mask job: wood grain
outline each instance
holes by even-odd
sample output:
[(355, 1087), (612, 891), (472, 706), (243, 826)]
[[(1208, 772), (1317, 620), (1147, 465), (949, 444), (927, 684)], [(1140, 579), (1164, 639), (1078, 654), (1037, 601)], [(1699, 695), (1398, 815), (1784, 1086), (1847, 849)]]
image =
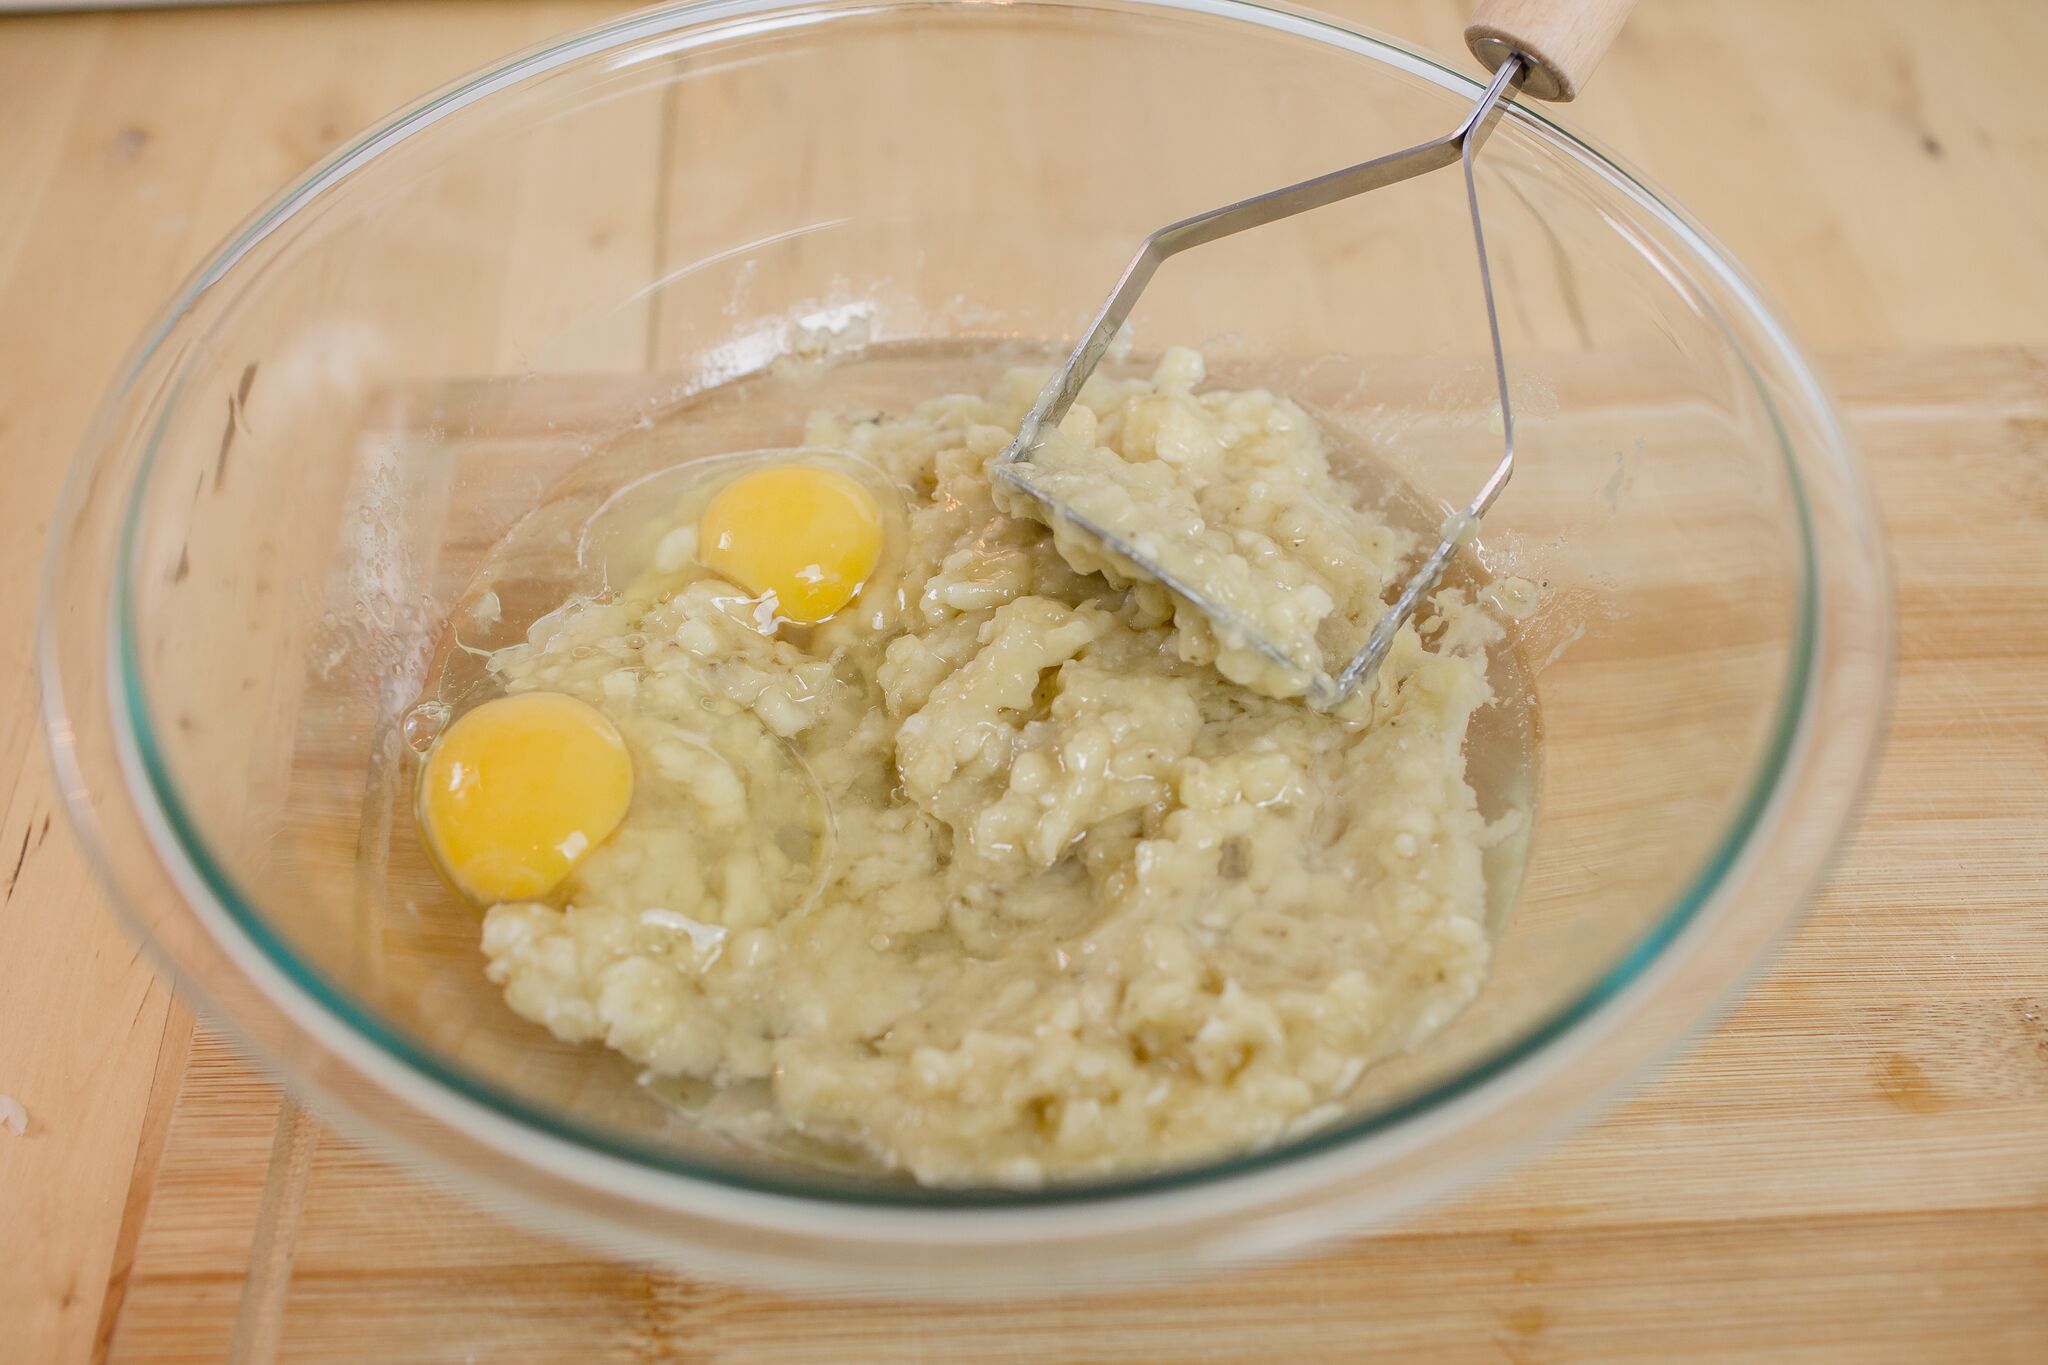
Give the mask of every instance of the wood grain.
[(0, 1145), (0, 1229), (9, 1248), (35, 1247), (0, 1271), (0, 1315), (11, 1352), (34, 1362), (86, 1359), (113, 1324), (191, 1024), (100, 901), (62, 819), (41, 753), (30, 654), (37, 558), (65, 463), (100, 392), (147, 320), (201, 254), (288, 178), (374, 117), (495, 54), (621, 7), (613, 4), (521, 4), (481, 22), (463, 6), (396, 4), (217, 13), (55, 16), (0, 19), (0, 346), (0, 464), (9, 479), (1, 541), (0, 772), (5, 774), (6, 903), (0, 919), (0, 1088), (29, 1110), (28, 1134)]
[[(1401, 1234), (1244, 1279), (1086, 1302), (928, 1309), (779, 1301), (606, 1264), (494, 1224), (316, 1130), (277, 1337), (285, 1359), (1091, 1360), (1428, 1358), (1517, 1361), (1703, 1359), (2032, 1361), (2048, 1356), (2048, 872), (2044, 872), (2047, 626), (2037, 605), (2047, 528), (2048, 156), (2026, 77), (2048, 37), (2048, 8), (2021, 0), (1660, 3), (1638, 11), (1573, 119), (1657, 175), (1749, 264), (1811, 345), (1852, 356), (1831, 365), (1875, 472), (1898, 563), (1903, 659), (1892, 737), (1867, 818), (1811, 919), (1743, 1009), (1638, 1100), (1543, 1160)], [(63, 464), (117, 360), (183, 271), (273, 188), (383, 111), (485, 59), (623, 4), (419, 2), (0, 19), (0, 457), (11, 495), (0, 506), (0, 772), (8, 777), (0, 827), (0, 1087), (31, 1112), (26, 1138), (0, 1131), (0, 1246), (0, 1306), (10, 1360), (221, 1360), (230, 1349), (279, 1121), (276, 1091), (185, 1020), (109, 917), (67, 837), (37, 747), (29, 642), (35, 560)], [(580, 192), (540, 187), (516, 206), (505, 268), (560, 257), (628, 281), (660, 257), (662, 235), (597, 169)], [(1457, 52), (1465, 0), (1331, 0), (1349, 18)], [(643, 129), (621, 129), (627, 156), (656, 157)]]

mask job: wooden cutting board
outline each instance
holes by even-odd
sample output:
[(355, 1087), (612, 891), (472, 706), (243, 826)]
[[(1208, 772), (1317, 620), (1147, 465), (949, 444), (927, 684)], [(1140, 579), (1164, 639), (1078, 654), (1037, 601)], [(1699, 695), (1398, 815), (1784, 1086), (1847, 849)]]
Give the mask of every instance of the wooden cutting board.
[(1896, 562), (1902, 653), (1891, 737), (1863, 822), (1811, 917), (1751, 998), (1697, 1049), (1594, 1128), (1405, 1227), (1289, 1264), (1116, 1296), (942, 1305), (779, 1298), (616, 1263), (500, 1224), (329, 1132), (203, 1032), (184, 1061), (159, 1158), (142, 1162), (103, 1327), (112, 1361), (782, 1362), (1507, 1361), (1737, 1360), (2030, 1362), (2048, 1359), (2048, 502), (2048, 353), (2012, 349), (1839, 357), (1830, 367), (1879, 492)]

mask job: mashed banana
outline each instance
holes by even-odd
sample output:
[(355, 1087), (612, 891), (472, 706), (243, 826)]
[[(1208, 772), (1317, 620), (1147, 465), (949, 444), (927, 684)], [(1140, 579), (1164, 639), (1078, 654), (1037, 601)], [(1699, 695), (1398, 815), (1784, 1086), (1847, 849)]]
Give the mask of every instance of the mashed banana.
[[(489, 662), (504, 688), (573, 693), (611, 715), (636, 757), (633, 810), (549, 903), (499, 904), (486, 914), (482, 948), (511, 1008), (568, 1041), (601, 1042), (660, 1075), (756, 1094), (766, 1128), (828, 1143), (925, 1182), (1018, 1184), (1173, 1164), (1263, 1145), (1332, 1116), (1364, 1067), (1429, 1035), (1474, 995), (1488, 960), (1481, 850), (1490, 838), (1463, 769), (1467, 719), (1489, 699), (1484, 656), (1501, 627), (1452, 589), (1400, 636), (1371, 691), (1338, 717), (1230, 680), (1259, 681), (1201, 619), (1153, 583), (1127, 581), (1069, 537), (999, 508), (988, 473), (1032, 399), (1040, 375), (1016, 373), (991, 397), (940, 397), (901, 417), (814, 416), (806, 443), (850, 453), (902, 487), (909, 510), (896, 580), (871, 585), (851, 612), (810, 630), (764, 633), (753, 601), (697, 568), (652, 573), (609, 602), (572, 602)], [(1173, 352), (1151, 382), (1093, 380), (1064, 428), (1072, 443), (1114, 452), (1129, 477), (1132, 515), (1199, 516), (1217, 554), (1301, 591), (1307, 642), (1327, 616), (1368, 627), (1414, 539), (1351, 507), (1306, 413), (1269, 392), (1197, 392), (1199, 357)]]

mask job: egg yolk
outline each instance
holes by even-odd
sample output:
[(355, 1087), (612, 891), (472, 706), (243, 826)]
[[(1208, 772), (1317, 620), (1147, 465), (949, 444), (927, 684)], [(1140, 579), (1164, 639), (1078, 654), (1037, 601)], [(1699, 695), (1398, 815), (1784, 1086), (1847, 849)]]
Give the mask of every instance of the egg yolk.
[(535, 691), (493, 699), (463, 714), (440, 736), (425, 759), (417, 797), (417, 817), (426, 842), (448, 878), (461, 893), (482, 905), (529, 899), (552, 890), (619, 825), (631, 800), (633, 777), (629, 755), (619, 733), (603, 714), (575, 697)]
[(699, 561), (749, 593), (774, 600), (775, 614), (786, 620), (809, 625), (827, 619), (850, 602), (876, 568), (882, 550), (883, 526), (875, 497), (857, 480), (840, 472), (807, 464), (787, 464), (751, 471), (721, 488), (705, 508), (699, 523)]

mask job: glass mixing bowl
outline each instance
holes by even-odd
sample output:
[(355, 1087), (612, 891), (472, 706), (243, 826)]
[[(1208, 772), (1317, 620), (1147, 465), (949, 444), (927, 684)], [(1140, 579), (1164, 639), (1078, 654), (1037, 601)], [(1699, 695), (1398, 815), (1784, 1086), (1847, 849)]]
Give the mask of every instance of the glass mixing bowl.
[[(1878, 735), (1889, 654), (1883, 555), (1864, 484), (1817, 376), (1738, 268), (1655, 189), (1533, 108), (1511, 109), (1478, 162), (1520, 431), (1520, 471), (1484, 527), (1479, 558), (1542, 585), (1506, 671), (1536, 694), (1539, 763), (1474, 765), (1492, 803), (1534, 798), (1524, 872), (1497, 858), (1498, 962), (1479, 1002), (1419, 1051), (1370, 1073), (1343, 1120), (1269, 1150), (1123, 1180), (1031, 1190), (937, 1190), (739, 1149), (660, 1102), (616, 1056), (560, 1046), (510, 1012), (482, 977), (475, 918), (424, 874), (407, 817), (413, 756), (402, 734), (433, 640), (485, 550), (543, 497), (657, 430), (686, 433), (663, 458), (795, 443), (804, 405), (890, 405), (1072, 339), (1141, 237), (1159, 223), (1448, 130), (1478, 93), (1470, 72), (1310, 15), (1222, 0), (959, 4), (720, 0), (623, 17), (455, 84), (346, 147), (228, 241), (166, 310), (104, 404), (73, 470), (48, 554), (42, 662), (52, 748), (78, 823), (123, 911), (196, 1001), (349, 1131), (396, 1146), (485, 1199), (618, 1250), (787, 1282), (935, 1287), (1076, 1281), (1271, 1252), (1378, 1221), (1520, 1152), (1703, 1024), (1789, 926), (1849, 818)], [(1459, 180), (1441, 174), (1188, 253), (1165, 268), (1134, 317), (1133, 354), (1198, 343), (1217, 378), (1277, 385), (1440, 506), (1467, 498), (1498, 453), (1491, 371)]]

